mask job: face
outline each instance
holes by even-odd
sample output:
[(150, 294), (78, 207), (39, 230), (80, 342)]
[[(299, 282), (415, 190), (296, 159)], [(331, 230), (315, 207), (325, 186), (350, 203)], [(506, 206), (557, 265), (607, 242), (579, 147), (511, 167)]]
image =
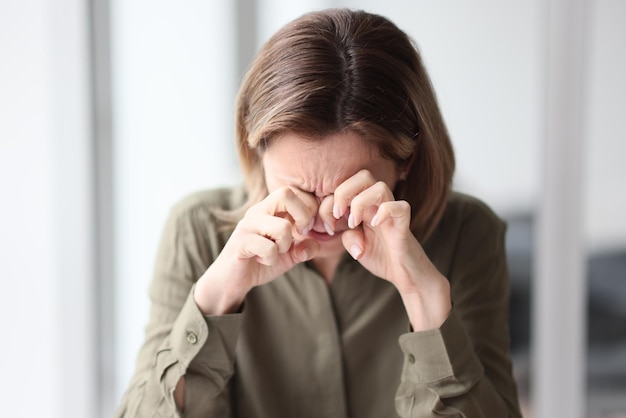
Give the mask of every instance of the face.
[[(271, 192), (281, 187), (288, 186), (313, 194), (320, 202), (327, 196), (332, 194), (341, 183), (363, 169), (369, 170), (376, 180), (384, 181), (392, 191), (399, 177), (399, 169), (393, 161), (383, 158), (374, 146), (366, 143), (356, 134), (348, 132), (330, 135), (320, 140), (309, 140), (292, 133), (288, 133), (273, 141), (263, 155), (262, 160), (268, 190)], [(327, 234), (320, 216), (316, 216), (314, 225), (307, 237), (315, 239), (321, 244), (319, 258), (341, 256), (345, 251), (341, 242), (341, 234), (347, 227), (347, 214), (337, 222), (334, 237)], [(294, 228), (294, 236), (297, 240), (302, 238)]]

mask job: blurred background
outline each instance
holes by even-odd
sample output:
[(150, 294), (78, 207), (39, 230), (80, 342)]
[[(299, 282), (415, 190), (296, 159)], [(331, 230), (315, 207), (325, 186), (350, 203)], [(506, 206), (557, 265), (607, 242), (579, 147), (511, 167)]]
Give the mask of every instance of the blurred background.
[(255, 0), (173, 1), (149, 0), (0, 0), (0, 264), (3, 288), (0, 294), (1, 359), (0, 401), (5, 417), (111, 417), (131, 377), (149, 311), (147, 291), (159, 237), (170, 206), (194, 190), (240, 182), (233, 142), (233, 106), (239, 80), (260, 45), (283, 24), (305, 12), (326, 7), (359, 8), (386, 15), (415, 39), (430, 73), (457, 152), (456, 188), (485, 200), (509, 225), (507, 240), (512, 280), (511, 329), (515, 370), (526, 417), (626, 417), (626, 187), (624, 119), (626, 106), (626, 2), (622, 0), (528, 1), (471, 0), (427, 1)]

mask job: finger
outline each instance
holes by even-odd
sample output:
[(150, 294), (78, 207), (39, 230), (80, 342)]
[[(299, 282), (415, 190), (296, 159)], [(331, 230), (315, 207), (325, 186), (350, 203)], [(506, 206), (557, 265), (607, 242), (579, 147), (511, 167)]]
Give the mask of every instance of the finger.
[(336, 228), (336, 223), (337, 221), (333, 215), (334, 195), (330, 194), (332, 195), (328, 195), (321, 200), (318, 211), (318, 215), (324, 224), (324, 228), (329, 235), (334, 235)]
[(363, 255), (365, 251), (363, 232), (362, 229), (349, 229), (344, 232), (341, 237), (343, 246), (348, 252), (355, 260), (359, 260)]
[(370, 172), (364, 169), (360, 171), (340, 184), (335, 190), (334, 195), (334, 200), (333, 215), (336, 219), (340, 219), (346, 212), (351, 203), (352, 199), (364, 190), (376, 183), (376, 180)]
[(319, 252), (320, 244), (316, 241), (312, 239), (306, 239), (293, 245), (290, 251), (292, 255), (294, 262), (304, 262), (312, 259), (316, 257)]
[(289, 220), (274, 216), (265, 215), (261, 216), (251, 216), (243, 220), (242, 221), (242, 229), (249, 233), (259, 235), (269, 239), (276, 244), (279, 253), (283, 253), (287, 252), (293, 243), (292, 224)]
[(240, 251), (240, 256), (243, 258), (255, 258), (260, 263), (267, 266), (275, 265), (278, 260), (278, 247), (271, 239), (255, 234), (247, 234), (244, 240), (244, 243)]
[(398, 220), (404, 225), (408, 227), (410, 225), (411, 215), (411, 205), (406, 201), (400, 200), (398, 201), (390, 201), (381, 203), (379, 206), (375, 216), (371, 220), (371, 226), (375, 227), (382, 224), (389, 219)]
[[(319, 209), (319, 200), (311, 193), (306, 192), (294, 187), (289, 187), (292, 191), (305, 205), (308, 211), (304, 218), (302, 222), (305, 226), (298, 228), (299, 224), (296, 224), (299, 232), (303, 235), (306, 235), (313, 227), (315, 220), (316, 215)], [(308, 223), (306, 223), (307, 217), (308, 219)]]
[(261, 214), (267, 214), (284, 218), (292, 221), (296, 227), (303, 235), (310, 230), (314, 216), (317, 213), (318, 203), (313, 195), (288, 187), (282, 187), (269, 194), (265, 199), (248, 210), (248, 213), (260, 215)]
[(376, 214), (380, 205), (386, 202), (394, 201), (394, 196), (387, 184), (381, 181), (379, 181), (374, 184), (357, 195), (353, 198), (350, 204), (350, 215), (348, 220), (348, 224), (351, 229), (359, 225), (363, 220), (370, 221)]

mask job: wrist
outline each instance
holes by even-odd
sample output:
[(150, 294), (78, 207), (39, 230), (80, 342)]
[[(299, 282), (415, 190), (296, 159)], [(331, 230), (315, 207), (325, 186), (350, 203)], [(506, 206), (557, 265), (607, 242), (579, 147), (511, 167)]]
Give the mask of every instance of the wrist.
[(234, 287), (229, 285), (228, 281), (219, 279), (211, 276), (208, 271), (197, 281), (194, 293), (194, 300), (203, 315), (223, 315), (237, 312), (240, 308), (249, 290), (238, 287)]
[(412, 327), (414, 331), (422, 331), (439, 328), (446, 320), (452, 308), (449, 283), (445, 277), (439, 275), (439, 277), (428, 280), (424, 280), (425, 284), (418, 287), (414, 286), (409, 289), (398, 290), (408, 315)]

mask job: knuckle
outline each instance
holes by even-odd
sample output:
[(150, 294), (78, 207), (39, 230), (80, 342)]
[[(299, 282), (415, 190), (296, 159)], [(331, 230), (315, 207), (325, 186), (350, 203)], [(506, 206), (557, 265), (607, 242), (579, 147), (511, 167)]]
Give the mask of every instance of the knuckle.
[(290, 240), (280, 241), (282, 242), (277, 242), (277, 252), (281, 254), (288, 252), (292, 245), (292, 240), (288, 239)]
[(246, 213), (243, 218), (238, 221), (235, 228), (235, 231), (245, 231), (249, 230), (253, 214), (247, 212), (251, 209), (249, 209)]
[(375, 181), (370, 171), (366, 169), (361, 169), (357, 174), (359, 177), (366, 180)]
[(383, 181), (379, 180), (375, 182), (375, 183), (373, 186), (375, 189), (384, 191), (388, 189), (387, 184)]
[[(270, 242), (262, 248), (261, 248), (258, 254), (261, 257), (265, 259), (271, 258), (275, 256), (278, 252), (277, 246), (275, 242)], [(272, 240), (267, 240), (270, 241)]]
[(390, 194), (391, 194), (388, 187), (386, 183), (382, 181), (377, 181), (372, 187), (375, 193), (376, 198), (380, 201), (388, 200), (390, 198)]
[(245, 212), (243, 217), (240, 221), (239, 223), (243, 222), (246, 219), (252, 216), (257, 213), (258, 213), (260, 206), (262, 202), (259, 202), (249, 207)]
[(334, 197), (334, 203), (336, 203), (342, 205), (346, 205), (350, 204), (351, 200), (355, 197), (351, 195), (344, 184), (342, 184), (335, 190)]
[(394, 202), (398, 212), (399, 212), (399, 215), (410, 215), (411, 209), (410, 203), (405, 200), (401, 200), (399, 201)]
[(291, 199), (295, 197), (296, 195), (292, 188), (286, 186), (280, 188), (276, 190), (276, 192), (279, 198), (284, 199)]
[(403, 210), (408, 211), (406, 210), (410, 211), (411, 207), (409, 202), (405, 200), (401, 200), (397, 201), (399, 205)]
[(290, 237), (291, 236), (292, 224), (291, 222), (284, 218), (280, 218), (280, 220), (278, 224), (278, 231), (280, 234), (280, 236), (286, 236)]
[(323, 208), (327, 208), (330, 207), (331, 209), (334, 202), (334, 195), (332, 194), (330, 194), (322, 198), (319, 204), (320, 208), (325, 207)]

